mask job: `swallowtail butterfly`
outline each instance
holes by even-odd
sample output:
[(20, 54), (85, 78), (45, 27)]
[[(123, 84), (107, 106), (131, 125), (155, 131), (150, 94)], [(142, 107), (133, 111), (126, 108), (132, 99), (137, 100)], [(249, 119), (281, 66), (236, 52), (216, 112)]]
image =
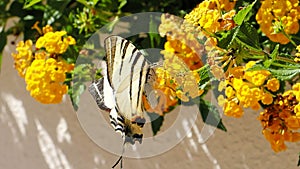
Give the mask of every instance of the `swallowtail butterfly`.
[(117, 36), (110, 36), (104, 40), (104, 46), (106, 53), (106, 69), (103, 71), (107, 73), (101, 78), (93, 82), (89, 87), (89, 91), (96, 101), (98, 107), (102, 110), (109, 112), (110, 122), (115, 131), (120, 133), (124, 139), (124, 143), (129, 143), (133, 144), (137, 141), (141, 144), (143, 135), (142, 130), (145, 120), (143, 114), (145, 110), (144, 109), (142, 100), (142, 96), (150, 92), (152, 87), (151, 83), (155, 81), (155, 72), (150, 63), (146, 60), (142, 54), (134, 45), (124, 38)]

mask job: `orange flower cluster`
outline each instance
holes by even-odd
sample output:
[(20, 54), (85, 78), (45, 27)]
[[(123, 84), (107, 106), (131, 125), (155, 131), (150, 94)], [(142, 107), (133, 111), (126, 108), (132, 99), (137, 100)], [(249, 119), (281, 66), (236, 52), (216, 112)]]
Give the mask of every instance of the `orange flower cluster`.
[(276, 152), (282, 151), (286, 149), (285, 141), (292, 142), (296, 142), (300, 141), (300, 131), (299, 133), (300, 125), (300, 83), (296, 83), (292, 88), (292, 90), (287, 91), (282, 95), (278, 95), (274, 100), (273, 104), (267, 107), (264, 111), (260, 113), (259, 119), (261, 122), (263, 129), (263, 133), (266, 139), (270, 142), (272, 149)]
[[(203, 90), (199, 89), (198, 84), (200, 81), (200, 77), (197, 71), (203, 64), (201, 58), (202, 52), (204, 52), (204, 46), (199, 43), (193, 32), (184, 32), (182, 23), (183, 25), (182, 19), (173, 16), (168, 14), (164, 14), (161, 18), (162, 23), (159, 27), (159, 31), (162, 36), (167, 36), (167, 41), (165, 44), (165, 50), (161, 51), (165, 59), (162, 67), (156, 69), (157, 78), (157, 82), (154, 88), (163, 92), (165, 96), (165, 102), (166, 106), (164, 111), (169, 111), (168, 107), (171, 107), (177, 104), (179, 98), (182, 102), (188, 102), (192, 98), (199, 96), (203, 93)], [(196, 37), (200, 37), (198, 33)], [(204, 39), (204, 35), (200, 36)]]
[(176, 56), (183, 60), (186, 65), (192, 70), (198, 69), (199, 68), (203, 66), (203, 65), (201, 58), (202, 54), (203, 56), (204, 49), (204, 45), (202, 45), (198, 42), (197, 38), (202, 39), (206, 38), (202, 35), (193, 33), (195, 32), (189, 31), (185, 31), (184, 28), (185, 27), (183, 22), (181, 18), (174, 17), (173, 15), (165, 14), (164, 13), (161, 17), (161, 25), (159, 26), (159, 30), (160, 34), (163, 38), (165, 36), (167, 37), (167, 41), (164, 46), (165, 47), (165, 51), (169, 53), (176, 53)]
[(259, 1), (261, 2), (261, 6), (256, 16), (257, 23), (260, 25), (260, 28), (266, 35), (271, 41), (278, 42), (282, 44), (286, 44), (290, 41), (288, 37), (286, 37), (285, 33), (288, 34), (296, 34), (299, 30), (299, 25), (298, 21), (300, 18), (300, 9), (298, 0), (265, 0), (263, 1)]
[(297, 52), (296, 52), (294, 60), (296, 63), (300, 63), (300, 46), (299, 44), (296, 48)]
[(207, 57), (207, 61), (211, 68), (213, 75), (218, 79), (224, 79), (227, 72), (224, 72), (224, 68), (227, 67), (231, 68), (236, 65), (234, 57), (231, 53), (232, 53), (231, 49), (227, 50), (219, 48), (217, 45), (217, 40), (212, 36), (215, 33), (222, 31), (227, 31), (233, 29), (236, 25), (233, 19), (236, 13), (234, 9), (236, 1), (224, 0), (206, 0), (202, 2), (188, 14), (185, 17), (183, 26), (185, 31), (183, 32), (188, 32), (193, 31), (199, 34), (203, 34), (208, 38), (205, 40), (200, 39), (204, 42), (205, 48), (205, 52)]

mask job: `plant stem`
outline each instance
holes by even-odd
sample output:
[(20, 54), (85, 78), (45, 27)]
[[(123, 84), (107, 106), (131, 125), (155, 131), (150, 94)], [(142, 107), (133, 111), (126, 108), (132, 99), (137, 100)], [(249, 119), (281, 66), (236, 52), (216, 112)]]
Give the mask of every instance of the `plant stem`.
[(284, 57), (278, 56), (277, 55), (276, 60), (285, 62), (295, 64), (294, 60)]
[(265, 56), (261, 55), (255, 55), (250, 57), (252, 58), (250, 59), (265, 59)]
[(281, 32), (285, 35), (283, 36), (286, 36), (295, 47), (297, 47), (297, 45), (288, 34), (284, 31)]
[(297, 69), (299, 69), (299, 67), (295, 66), (291, 66), (278, 63), (274, 62), (272, 63), (271, 64), (271, 65), (284, 68)]

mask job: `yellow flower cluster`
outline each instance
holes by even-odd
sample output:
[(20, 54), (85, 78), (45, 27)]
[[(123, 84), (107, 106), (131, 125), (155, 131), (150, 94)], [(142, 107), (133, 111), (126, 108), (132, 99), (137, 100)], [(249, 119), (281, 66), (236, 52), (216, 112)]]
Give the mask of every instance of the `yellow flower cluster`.
[(296, 83), (292, 88), (292, 90), (287, 91), (282, 95), (278, 95), (274, 100), (273, 104), (267, 107), (264, 111), (260, 113), (259, 119), (261, 122), (263, 129), (263, 133), (266, 139), (270, 142), (272, 149), (276, 152), (282, 151), (286, 149), (285, 141), (292, 142), (296, 142), (300, 141), (300, 131), (299, 133), (300, 125), (300, 83)]
[[(70, 36), (66, 36), (66, 32), (64, 31), (52, 32), (53, 30), (51, 26), (47, 25), (43, 29), (44, 36), (42, 36), (37, 40), (36, 45), (36, 50), (33, 49), (33, 42), (30, 40), (25, 41), (25, 43), (22, 41), (19, 42), (16, 49), (17, 53), (12, 54), (15, 64), (15, 68), (18, 72), (20, 76), (24, 78), (27, 85), (26, 89), (28, 90), (33, 98), (42, 103), (48, 104), (49, 103), (57, 103), (61, 102), (63, 94), (67, 94), (68, 86), (64, 84), (66, 77), (66, 73), (73, 71), (74, 66), (73, 64), (69, 64), (62, 60), (60, 54), (64, 53), (67, 49), (69, 45), (76, 44), (75, 39)], [(38, 28), (37, 30), (41, 33), (42, 31)], [(37, 28), (37, 24), (35, 24), (34, 28)], [(46, 50), (40, 49), (45, 48)]]
[(41, 49), (41, 48), (45, 48), (47, 52), (55, 54), (61, 54), (65, 52), (69, 46), (70, 45), (74, 45), (76, 42), (74, 38), (70, 36), (64, 37), (67, 33), (66, 31), (61, 31), (51, 32), (46, 28), (44, 29), (46, 33), (37, 40), (36, 44), (36, 48)]
[[(235, 24), (232, 18), (235, 14), (235, 10), (233, 10), (234, 7), (236, 3), (236, 0), (205, 0), (202, 2), (188, 14), (185, 16), (185, 20), (189, 23), (196, 27), (199, 31), (203, 29), (208, 32), (213, 33), (223, 30), (228, 30), (232, 29), (235, 25)], [(227, 12), (225, 13), (222, 15), (223, 12)]]
[(300, 8), (298, 4), (298, 0), (265, 0), (263, 1), (259, 1), (261, 2), (261, 6), (256, 16), (257, 23), (260, 25), (260, 28), (265, 35), (271, 40), (275, 42), (278, 42), (282, 44), (287, 44), (290, 40), (284, 35), (283, 31), (287, 34), (295, 34), (297, 33), (299, 29), (299, 25), (298, 21), (300, 18)]
[(67, 93), (68, 86), (62, 83), (66, 80), (66, 72), (70, 72), (73, 68), (72, 65), (68, 64), (63, 61), (59, 61), (53, 58), (46, 59), (48, 60), (42, 59), (35, 59), (27, 70), (26, 72), (25, 81), (27, 84), (26, 90), (30, 91), (31, 96), (42, 103), (57, 103), (61, 102), (62, 96)]
[(13, 56), (15, 63), (14, 61), (14, 66), (15, 68), (18, 72), (20, 76), (24, 78), (25, 76), (26, 69), (29, 67), (33, 59), (33, 55), (32, 48), (33, 42), (30, 40), (28, 40), (24, 42), (22, 41), (21, 41), (17, 44), (16, 51), (19, 52), (15, 54), (14, 52), (12, 55)]
[(270, 92), (274, 92), (278, 90), (280, 86), (279, 81), (275, 78), (269, 78), (271, 74), (268, 70), (250, 71), (246, 70), (250, 68), (256, 63), (253, 61), (251, 61), (244, 66), (240, 66), (232, 68), (229, 75), (225, 81), (221, 81), (219, 87), (219, 91), (225, 90), (225, 99), (223, 95), (218, 96), (219, 104), (223, 106), (223, 110), (225, 115), (235, 117), (240, 117), (244, 114), (243, 108), (251, 108), (254, 110), (258, 110), (260, 107), (259, 101), (263, 104), (268, 105), (273, 102), (273, 98)]

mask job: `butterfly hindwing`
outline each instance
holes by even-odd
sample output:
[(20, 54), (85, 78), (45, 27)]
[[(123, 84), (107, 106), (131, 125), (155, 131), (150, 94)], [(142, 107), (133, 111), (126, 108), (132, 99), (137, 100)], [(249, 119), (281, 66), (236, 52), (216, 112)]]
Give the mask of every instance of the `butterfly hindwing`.
[(100, 109), (105, 111), (109, 111), (112, 110), (105, 105), (104, 94), (104, 78), (101, 78), (97, 80), (91, 84), (88, 88), (88, 89), (90, 93), (93, 97), (97, 104)]

